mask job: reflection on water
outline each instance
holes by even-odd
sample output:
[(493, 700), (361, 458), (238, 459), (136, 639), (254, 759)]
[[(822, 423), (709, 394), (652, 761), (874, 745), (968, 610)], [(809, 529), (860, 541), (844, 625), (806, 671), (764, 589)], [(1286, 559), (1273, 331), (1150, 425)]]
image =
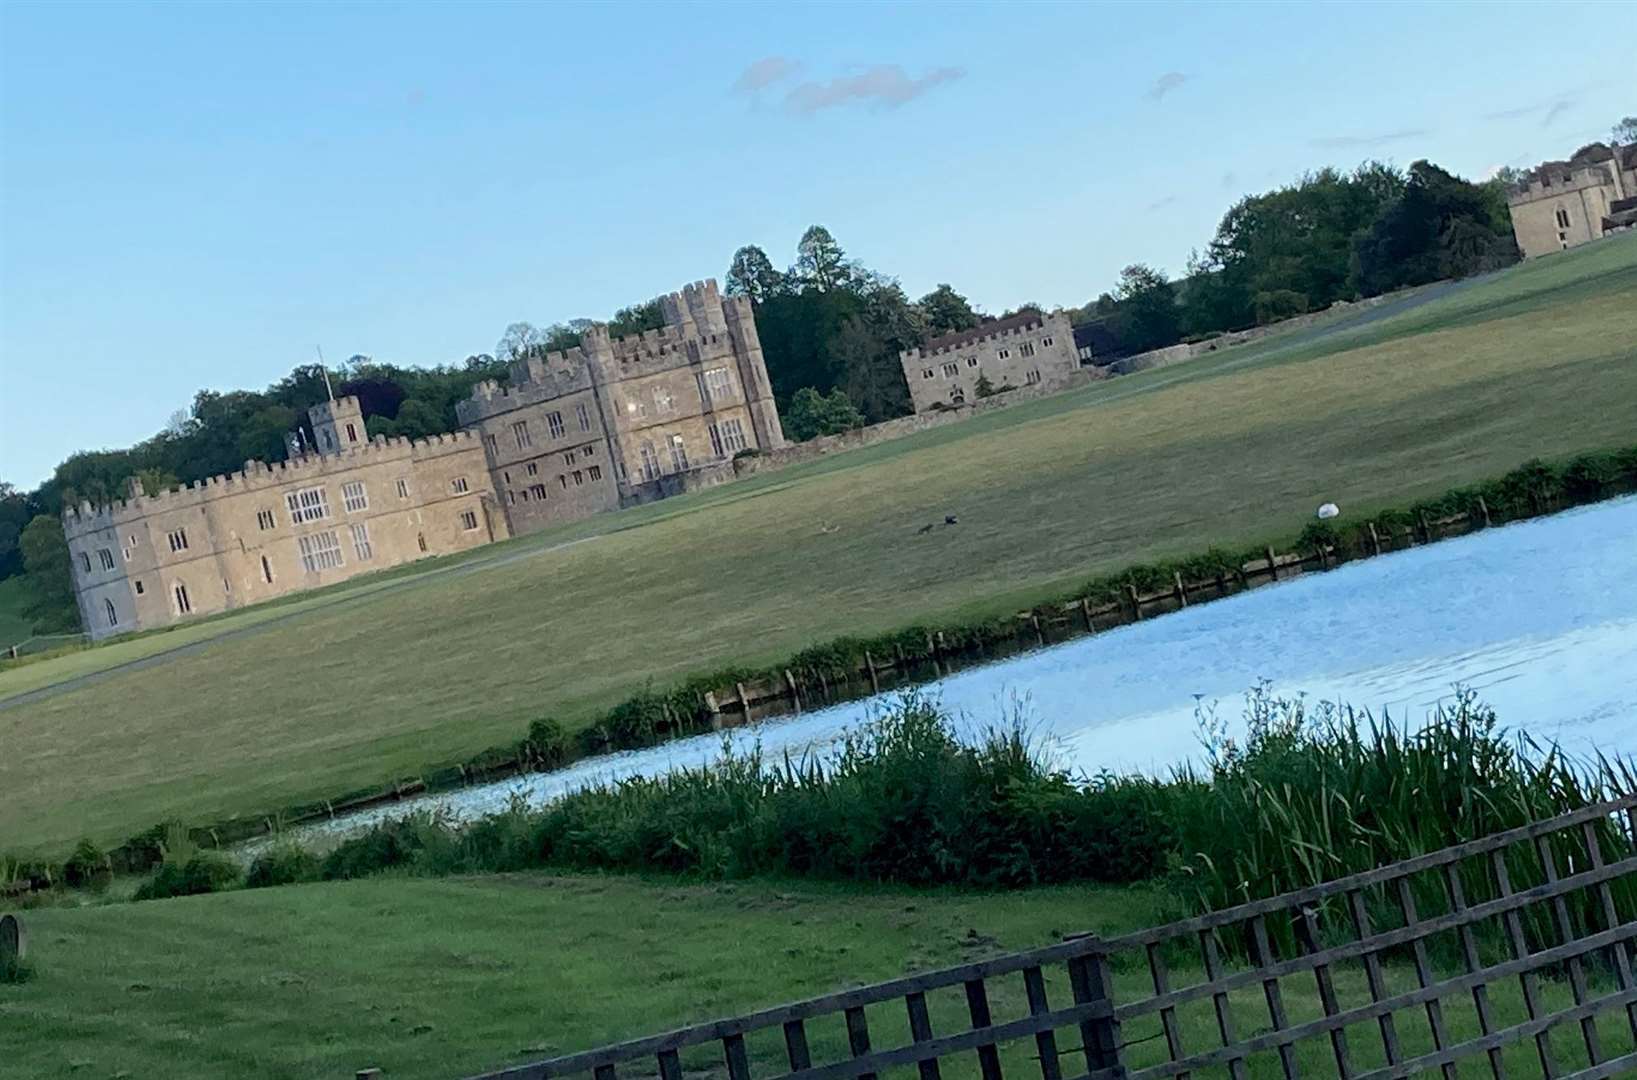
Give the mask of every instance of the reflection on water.
[[(1265, 678), (1282, 697), (1302, 693), (1419, 721), (1458, 684), (1473, 687), (1509, 727), (1578, 752), (1637, 753), (1637, 497), (1363, 561), (952, 675), (928, 688), (975, 730), (992, 724), (1021, 699), (1039, 732), (1058, 746), (1066, 764), (1081, 770), (1161, 770), (1198, 752), (1195, 701), (1220, 701), (1223, 717), (1238, 717), (1240, 695)], [(593, 779), (655, 773), (708, 761), (719, 753), (722, 736), (710, 735), (586, 761), (562, 772), (524, 777), (420, 800), (467, 818), (498, 809), (515, 793), (531, 801), (548, 799)], [(771, 754), (823, 748), (878, 706), (880, 700), (849, 703), (740, 730), (731, 739), (758, 739)], [(336, 825), (354, 827), (406, 812), (408, 802), (361, 814)]]

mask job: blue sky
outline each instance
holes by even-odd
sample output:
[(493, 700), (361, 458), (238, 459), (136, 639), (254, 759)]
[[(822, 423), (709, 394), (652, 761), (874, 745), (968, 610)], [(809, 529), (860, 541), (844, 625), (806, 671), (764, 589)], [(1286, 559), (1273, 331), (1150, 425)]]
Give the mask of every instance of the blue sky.
[(125, 445), (153, 433), (200, 388), (262, 388), (314, 354), (432, 365), (490, 349), (508, 322), (593, 317), (724, 270), (735, 247), (756, 242), (782, 265), (807, 224), (825, 223), (854, 257), (898, 277), (913, 297), (946, 280), (994, 313), (1023, 300), (1077, 305), (1110, 286), (1121, 265), (1144, 260), (1178, 273), (1234, 199), (1322, 165), (1427, 157), (1466, 175), (1566, 154), (1633, 110), (1630, 43), (1615, 32), (1617, 5), (1054, 5), (164, 5), (0, 5), (0, 478), (31, 487), (75, 449)]

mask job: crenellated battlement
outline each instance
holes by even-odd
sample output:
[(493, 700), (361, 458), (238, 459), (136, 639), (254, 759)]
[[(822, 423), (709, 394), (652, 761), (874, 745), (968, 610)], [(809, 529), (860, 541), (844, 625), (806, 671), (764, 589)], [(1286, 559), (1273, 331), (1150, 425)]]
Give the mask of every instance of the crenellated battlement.
[(148, 496), (133, 489), (127, 497), (99, 507), (83, 500), (78, 508), (65, 508), (63, 515), (65, 535), (71, 538), (159, 513), (199, 506), (213, 500), (252, 491), (267, 490), (341, 474), (360, 467), (395, 460), (422, 461), (480, 448), (474, 432), (462, 431), (419, 439), (379, 436), (367, 444), (330, 454), (310, 453), (272, 464), (254, 460), (246, 461), (242, 470), (182, 485)]
[(903, 363), (914, 363), (930, 358), (942, 356), (985, 342), (1019, 337), (1044, 329), (1049, 322), (1063, 319), (1060, 315), (1043, 315), (1038, 312), (980, 325), (970, 330), (933, 339), (924, 346), (901, 351), (900, 356)]
[[(475, 385), (469, 398), (456, 404), (457, 419), (463, 428), (493, 416), (525, 406), (552, 400), (591, 388), (592, 375), (584, 354), (580, 349), (572, 349), (565, 353), (550, 353), (543, 362), (532, 359), (514, 367), (512, 385), (504, 386), (493, 380), (486, 380)], [(517, 378), (517, 368), (523, 368), (524, 379)], [(460, 434), (471, 434), (463, 430)]]

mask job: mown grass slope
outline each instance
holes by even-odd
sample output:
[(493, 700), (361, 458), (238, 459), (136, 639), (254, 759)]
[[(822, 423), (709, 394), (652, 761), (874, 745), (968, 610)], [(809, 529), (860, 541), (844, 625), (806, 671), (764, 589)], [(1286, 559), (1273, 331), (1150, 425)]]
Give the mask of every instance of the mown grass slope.
[[(1005, 612), (1127, 563), (1296, 533), (1319, 501), (1334, 500), (1350, 511), (1402, 503), (1502, 473), (1533, 456), (1554, 457), (1628, 442), (1637, 425), (1637, 236), (1520, 267), (1408, 312), (1300, 345), (1270, 341), (1174, 368), (1134, 376), (689, 497), (568, 527), (475, 556), (450, 572), (408, 571), (385, 584), (339, 592), (243, 634), (255, 610), (185, 631), (205, 643), (199, 650), (0, 711), (0, 848), (61, 854), (80, 834), (115, 841), (165, 817), (196, 823), (236, 813), (259, 813), (407, 774), (520, 736), (529, 718), (551, 714), (573, 729), (651, 679), (661, 684), (723, 664), (769, 662), (836, 634), (881, 632), (916, 620)], [(0, 676), (0, 698), (103, 665), (94, 650)], [(165, 648), (163, 634), (119, 645), (135, 655)], [(916, 532), (952, 513), (960, 526)]]
[[(395, 1080), (457, 1077), (997, 953), (1046, 945), (1073, 931), (1119, 933), (1164, 920), (1170, 912), (1162, 893), (1146, 889), (1049, 888), (1009, 893), (849, 889), (773, 882), (681, 886), (640, 879), (509, 875), (437, 881), (391, 878), (235, 892), (174, 900), (28, 912), (36, 976), (21, 985), (0, 984), (4, 1074), (39, 1078), (101, 1076), (334, 1078), (373, 1065)], [(952, 1033), (970, 1024), (959, 988), (927, 997), (935, 1032)], [(1207, 1000), (1178, 1011), (1184, 1046), (1203, 1049), (1217, 1038)], [(1027, 1015), (1021, 977), (990, 980), (991, 1003), (997, 1023)], [(1289, 978), (1282, 989), (1292, 1024), (1323, 1015), (1312, 979)], [(879, 1048), (909, 1041), (902, 1006), (870, 1010), (871, 1037)], [(1256, 986), (1230, 1001), (1241, 1034), (1266, 1029), (1266, 1007)], [(783, 1072), (778, 1029), (747, 1041), (753, 1073)], [(808, 1026), (815, 1061), (836, 1061), (847, 1056), (841, 1024)], [(1141, 1029), (1124, 1031), (1134, 1063), (1147, 1065), (1163, 1054), (1152, 1017)], [(1498, 1023), (1520, 1023), (1524, 1008), (1514, 980), (1489, 991)], [(1380, 1039), (1370, 1023), (1351, 1031), (1355, 1067), (1381, 1063)], [(1470, 1000), (1446, 999), (1446, 1020), (1456, 1041), (1478, 1034)], [(1337, 969), (1336, 988), (1345, 1008), (1368, 1001), (1368, 991), (1354, 964)], [(1407, 1054), (1431, 1050), (1426, 1024), (1408, 1011), (1397, 1028)], [(1632, 1049), (1617, 1009), (1602, 1026), (1608, 1057)], [(1331, 1065), (1327, 1041), (1298, 1044), (1303, 1066), (1320, 1075)], [(1147, 972), (1131, 966), (1116, 971), (1116, 993), (1145, 994)], [(1031, 1040), (1004, 1056), (1006, 1071), (1038, 1069)], [(1390, 963), (1385, 976), (1390, 994), (1414, 989), (1414, 970)], [(720, 1053), (707, 1047), (684, 1054), (687, 1070), (719, 1070)], [(1047, 968), (1047, 996), (1057, 1005), (1071, 1000), (1064, 971)], [(1170, 959), (1174, 986), (1199, 981), (1200, 971), (1181, 955)], [(1568, 986), (1549, 980), (1541, 991), (1548, 1010), (1571, 1003)], [(1524, 1043), (1507, 1054), (1513, 1067), (1531, 1075), (1533, 1044)], [(976, 1075), (975, 1057), (947, 1062), (945, 1076)], [(1064, 1030), (1058, 1046), (1074, 1062), (1075, 1032)], [(1567, 1029), (1556, 1040), (1566, 1055), (1576, 1040)]]

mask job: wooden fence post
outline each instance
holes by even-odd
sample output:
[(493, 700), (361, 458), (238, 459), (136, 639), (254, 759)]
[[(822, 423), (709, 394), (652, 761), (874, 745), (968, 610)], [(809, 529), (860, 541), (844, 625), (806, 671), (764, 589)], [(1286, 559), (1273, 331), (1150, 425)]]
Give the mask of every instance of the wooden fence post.
[(1273, 582), (1279, 581), (1277, 560), (1273, 548), (1270, 546), (1265, 549), (1266, 560), (1269, 568), (1270, 577)]
[(1174, 571), (1174, 594), (1178, 602), (1179, 606), (1184, 608), (1188, 606), (1187, 595), (1186, 588), (1180, 571)]
[(1137, 589), (1134, 585), (1128, 584), (1126, 588), (1127, 595), (1130, 603), (1133, 621), (1137, 621), (1141, 619), (1141, 601), (1139, 597)]
[(1492, 525), (1490, 512), (1485, 499), (1479, 495), (1477, 502), (1484, 527), (1489, 527)]
[(872, 693), (879, 693), (879, 682), (876, 667), (870, 652), (866, 649), (864, 656), (866, 668), (872, 689)]
[[(1106, 956), (1099, 943), (1091, 954), (1070, 958), (1068, 966), (1073, 999), (1076, 1004), (1105, 1002), (1112, 1007), (1112, 984)], [(1093, 1074), (1105, 1069), (1117, 1068), (1122, 1064), (1119, 1028), (1119, 1022), (1111, 1015), (1084, 1020), (1079, 1025), (1088, 1071)]]
[(1379, 556), (1381, 553), (1381, 541), (1374, 522), (1367, 522), (1367, 527), (1373, 556)]
[(1089, 598), (1082, 597), (1079, 602), (1087, 633), (1094, 632), (1094, 625), (1091, 607), (1089, 602)]

